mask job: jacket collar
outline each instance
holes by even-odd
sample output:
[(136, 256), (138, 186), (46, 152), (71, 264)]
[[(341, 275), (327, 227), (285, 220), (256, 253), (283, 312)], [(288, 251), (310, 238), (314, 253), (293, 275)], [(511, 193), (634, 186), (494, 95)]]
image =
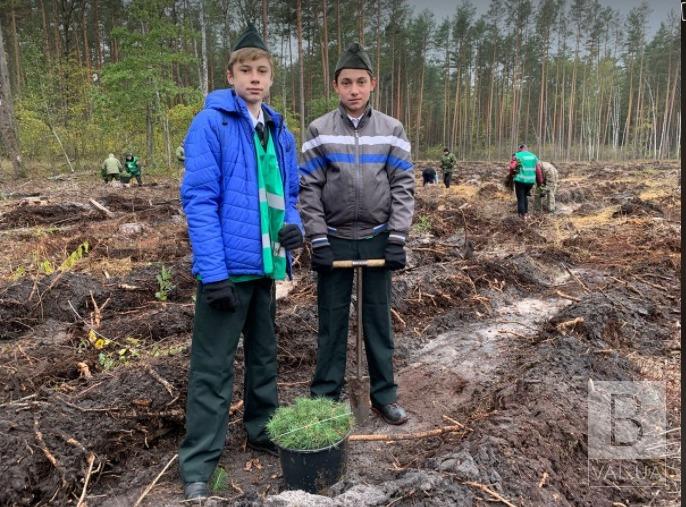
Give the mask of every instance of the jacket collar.
[[(225, 89), (215, 90), (208, 95), (205, 101), (205, 109), (213, 109), (236, 115), (242, 116), (249, 120), (250, 118), (250, 113), (245, 102), (241, 97), (237, 95), (234, 89), (227, 88)], [(277, 128), (281, 125), (283, 120), (282, 116), (263, 101), (262, 106), (265, 116), (265, 121), (269, 116)]]
[[(369, 101), (361, 117), (357, 127), (358, 130), (364, 127), (369, 120), (372, 113), (371, 101)], [(338, 110), (340, 114), (344, 121), (348, 124), (350, 128), (355, 129), (354, 125), (350, 119), (346, 110), (343, 105), (339, 103)]]

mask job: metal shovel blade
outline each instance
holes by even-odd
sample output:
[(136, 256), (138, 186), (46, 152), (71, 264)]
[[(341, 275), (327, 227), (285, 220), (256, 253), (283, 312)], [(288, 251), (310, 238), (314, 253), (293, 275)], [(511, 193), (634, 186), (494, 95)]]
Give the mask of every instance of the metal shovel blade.
[(357, 425), (364, 425), (367, 421), (370, 415), (369, 396), (369, 384), (364, 380), (353, 376), (349, 381), (350, 391), (349, 395), (351, 408), (353, 414)]

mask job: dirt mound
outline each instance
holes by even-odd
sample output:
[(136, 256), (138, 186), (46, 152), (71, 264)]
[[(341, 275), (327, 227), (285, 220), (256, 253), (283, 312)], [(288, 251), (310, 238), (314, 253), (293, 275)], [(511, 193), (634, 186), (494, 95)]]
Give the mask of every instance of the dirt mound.
[(53, 204), (29, 206), (22, 206), (0, 215), (0, 230), (4, 230), (21, 227), (29, 227), (42, 224), (58, 225), (86, 221), (103, 220), (103, 215), (95, 210), (91, 206), (78, 203), (62, 203), (60, 204)]
[(478, 188), (477, 195), (481, 198), (487, 199), (494, 197), (501, 192), (500, 187), (495, 183), (488, 183)]
[(588, 340), (596, 347), (603, 349), (629, 348), (646, 352), (664, 352), (665, 343), (671, 339), (671, 332), (661, 324), (668, 318), (669, 306), (656, 290), (637, 281), (634, 292), (625, 288), (617, 287), (598, 292), (593, 292), (566, 308), (550, 321), (551, 325), (561, 329), (573, 330)]
[[(12, 339), (49, 317), (57, 321), (71, 323), (87, 319), (95, 304), (102, 306), (107, 302), (106, 312), (111, 313), (125, 311), (141, 307), (147, 301), (155, 301), (159, 285), (157, 278), (161, 269), (159, 265), (151, 265), (135, 270), (123, 278), (102, 281), (89, 274), (84, 273), (59, 271), (49, 276), (34, 280), (27, 278), (6, 287), (0, 295), (0, 339)], [(188, 265), (183, 261), (172, 267), (172, 287), (167, 293), (167, 299), (171, 301), (190, 296), (195, 283), (189, 273)]]
[[(73, 492), (80, 493), (80, 482), (86, 473), (88, 456), (93, 453), (96, 469), (103, 471), (113, 466), (125, 463), (131, 449), (149, 445), (162, 436), (182, 429), (187, 358), (176, 358), (159, 365), (153, 362), (146, 368), (120, 368), (112, 375), (98, 379), (101, 383), (82, 389), (82, 394), (67, 395), (42, 391), (40, 396), (33, 399), (0, 406), (0, 430), (5, 436), (0, 442), (0, 473), (5, 479), (5, 486), (0, 489), (0, 505), (34, 505), (40, 503), (67, 504)], [(28, 445), (36, 450), (29, 454), (25, 452)]]
[(561, 203), (582, 203), (588, 199), (588, 191), (581, 188), (571, 188), (567, 189), (563, 189), (558, 191), (555, 196), (556, 200)]
[(661, 208), (657, 205), (649, 201), (645, 201), (637, 197), (632, 197), (629, 201), (622, 204), (619, 210), (612, 214), (614, 218), (629, 215), (640, 215), (663, 216), (664, 214)]

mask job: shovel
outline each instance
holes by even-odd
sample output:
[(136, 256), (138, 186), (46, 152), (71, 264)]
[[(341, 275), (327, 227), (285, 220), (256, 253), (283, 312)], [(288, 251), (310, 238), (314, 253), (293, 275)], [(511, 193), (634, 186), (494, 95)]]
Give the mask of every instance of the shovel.
[(363, 328), (362, 319), (363, 297), (363, 283), (362, 268), (367, 267), (383, 267), (385, 264), (385, 259), (369, 259), (367, 260), (344, 260), (334, 261), (333, 268), (354, 268), (357, 282), (357, 331), (355, 348), (356, 350), (357, 365), (356, 376), (349, 379), (350, 391), (350, 399), (351, 409), (353, 413), (357, 424), (362, 425), (367, 421), (370, 412), (369, 401), (369, 384), (363, 380), (362, 371), (362, 340)]

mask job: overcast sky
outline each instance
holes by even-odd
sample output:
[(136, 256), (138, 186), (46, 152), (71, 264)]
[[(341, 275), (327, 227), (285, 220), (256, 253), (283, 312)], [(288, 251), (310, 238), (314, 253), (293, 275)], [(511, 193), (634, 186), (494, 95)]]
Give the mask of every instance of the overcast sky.
[[(437, 21), (441, 21), (446, 18), (454, 16), (457, 6), (461, 0), (408, 0), (408, 2), (414, 9), (415, 15), (426, 8), (433, 12)], [(669, 11), (674, 10), (676, 14), (680, 15), (680, 2), (673, 0), (649, 0), (648, 5), (652, 11), (649, 16), (647, 29), (648, 37), (652, 37), (658, 28), (661, 21), (666, 20)], [(640, 0), (599, 0), (601, 5), (610, 6), (621, 13), (624, 19), (630, 9), (640, 4)], [(477, 16), (486, 13), (490, 4), (490, 0), (472, 0), (472, 4), (476, 7), (477, 12)], [(534, 5), (538, 5), (538, 0), (533, 0)]]

